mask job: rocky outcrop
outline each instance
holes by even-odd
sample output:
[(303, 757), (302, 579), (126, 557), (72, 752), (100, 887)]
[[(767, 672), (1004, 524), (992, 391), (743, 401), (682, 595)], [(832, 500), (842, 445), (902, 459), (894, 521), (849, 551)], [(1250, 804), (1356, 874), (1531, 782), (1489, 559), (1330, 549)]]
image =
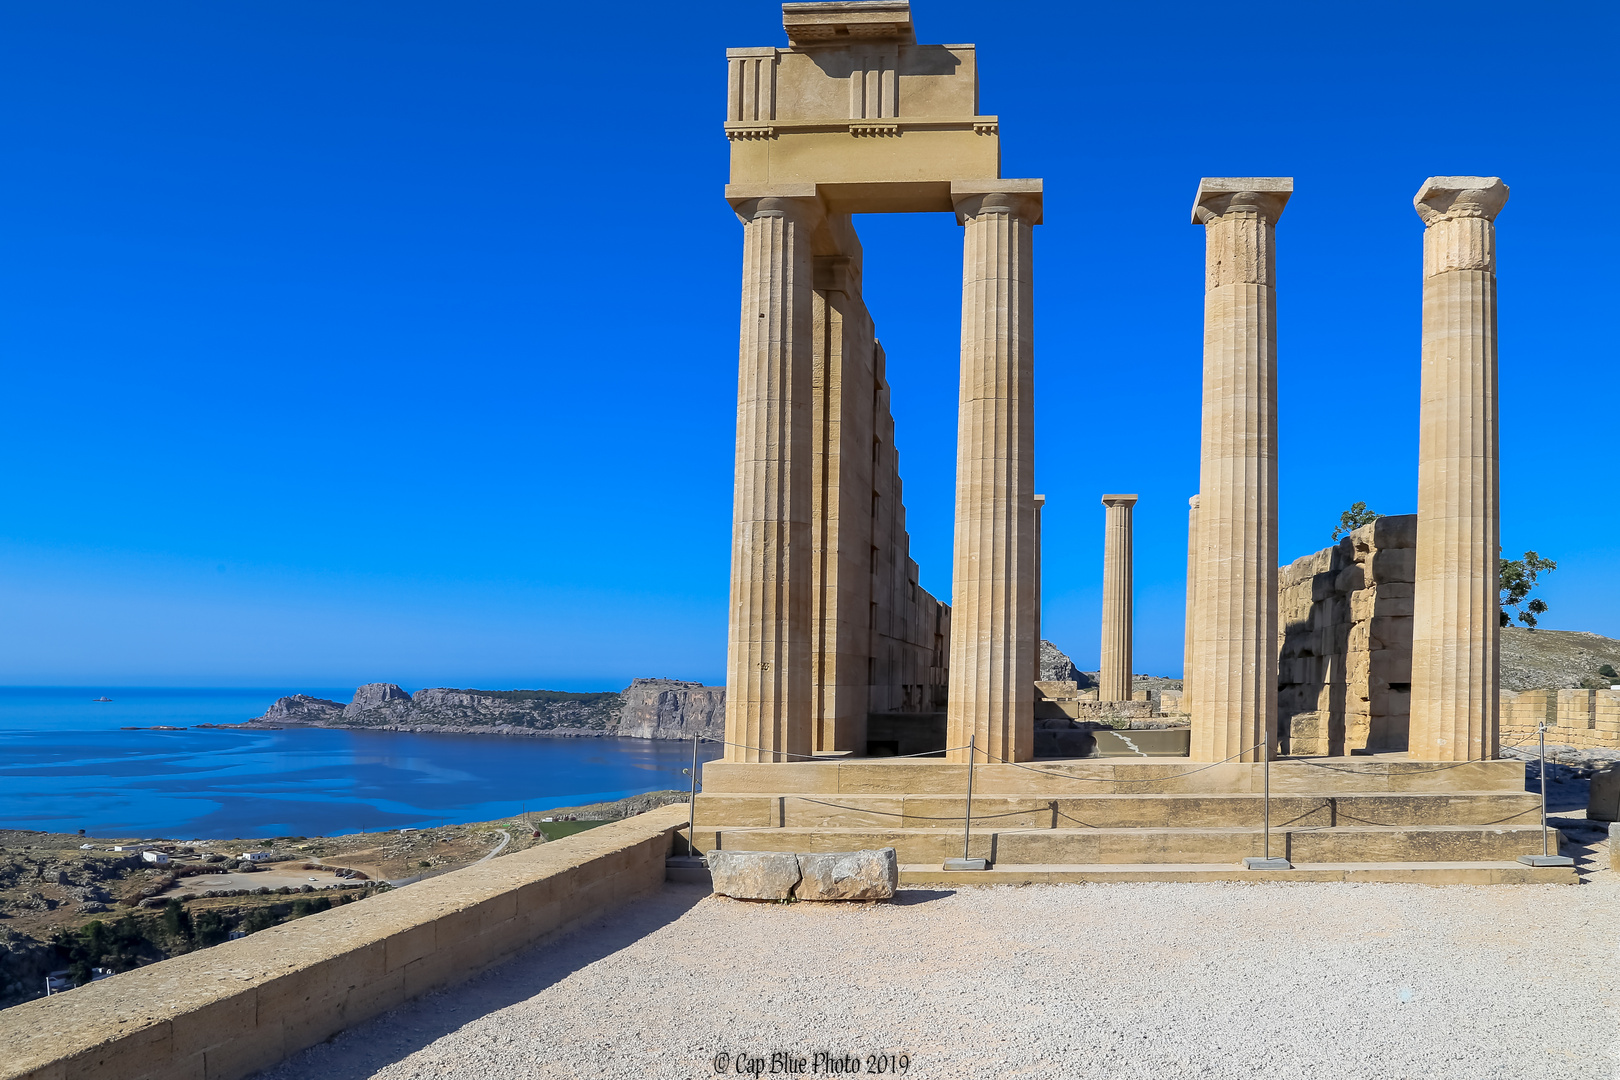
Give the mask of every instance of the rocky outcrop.
[(1096, 683), (1079, 671), (1073, 661), (1051, 641), (1043, 640), (1040, 643), (1040, 681), (1074, 681), (1080, 689), (1087, 689)]
[(599, 737), (614, 736), (656, 739), (683, 739), (698, 735), (721, 738), (724, 730), (725, 688), (665, 679), (637, 679), (623, 692), (578, 693), (542, 690), (491, 691), (448, 688), (424, 688), (411, 694), (392, 682), (361, 685), (348, 705), (304, 695), (283, 696), (264, 715), (248, 722), (266, 727), (313, 726), (411, 731)]
[(324, 725), (341, 722), (345, 709), (343, 703), (301, 694), (279, 698), (256, 722), (268, 725)]
[(622, 737), (657, 739), (684, 739), (700, 736), (719, 739), (724, 737), (726, 688), (666, 679), (635, 679), (622, 695), (623, 701), (617, 733)]
[(1579, 688), (1602, 689), (1620, 680), (1600, 675), (1599, 669), (1605, 665), (1620, 671), (1620, 641), (1593, 633), (1504, 626), (1501, 633), (1501, 663), (1500, 686), (1503, 691), (1521, 691), (1546, 688)]

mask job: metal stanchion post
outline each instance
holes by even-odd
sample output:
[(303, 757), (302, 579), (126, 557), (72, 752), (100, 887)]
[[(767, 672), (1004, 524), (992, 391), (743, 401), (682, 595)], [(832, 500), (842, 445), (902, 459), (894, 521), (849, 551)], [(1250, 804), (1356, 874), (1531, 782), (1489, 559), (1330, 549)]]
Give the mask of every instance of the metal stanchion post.
[(1284, 870), (1293, 868), (1291, 862), (1285, 857), (1272, 858), (1270, 848), (1269, 775), (1270, 758), (1269, 749), (1269, 735), (1262, 740), (1261, 747), (1264, 779), (1263, 814), (1264, 858), (1244, 857), (1243, 864), (1246, 869), (1257, 870)]
[(1547, 790), (1545, 739), (1547, 726), (1544, 721), (1538, 725), (1539, 745), (1540, 801), (1540, 818), (1543, 837), (1543, 854), (1539, 856), (1533, 855), (1522, 855), (1518, 857), (1518, 862), (1534, 867), (1574, 866), (1573, 858), (1552, 854), (1550, 850), (1550, 836), (1547, 824), (1547, 810), (1546, 806)]
[(706, 884), (710, 879), (705, 858), (697, 854), (695, 843), (695, 803), (698, 767), (698, 758), (700, 737), (694, 736), (692, 742), (692, 750), (689, 791), (689, 823), (687, 836), (688, 850), (685, 855), (671, 855), (666, 858), (666, 880)]
[(948, 871), (956, 870), (965, 871), (981, 871), (987, 869), (987, 860), (969, 857), (973, 779), (974, 768), (976, 757), (976, 736), (970, 737), (968, 779), (965, 820), (964, 821), (964, 849), (962, 858), (952, 858), (945, 861), (943, 868)]

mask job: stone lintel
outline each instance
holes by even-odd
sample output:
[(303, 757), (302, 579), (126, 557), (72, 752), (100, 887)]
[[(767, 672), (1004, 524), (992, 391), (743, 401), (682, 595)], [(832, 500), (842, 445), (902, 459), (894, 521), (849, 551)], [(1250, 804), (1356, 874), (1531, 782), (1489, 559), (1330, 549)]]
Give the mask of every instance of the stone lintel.
[(1040, 225), (1043, 219), (1043, 180), (1038, 178), (1012, 179), (954, 180), (950, 183), (950, 196), (960, 224), (986, 207), (1005, 206), (1032, 225)]
[(1414, 207), (1426, 226), (1448, 219), (1470, 217), (1493, 221), (1508, 199), (1509, 190), (1499, 177), (1465, 176), (1435, 176), (1427, 179), (1414, 198)]
[(847, 45), (853, 40), (913, 43), (916, 39), (908, 0), (833, 0), (833, 2), (796, 2), (782, 4), (783, 25), (792, 46), (796, 48), (823, 45)]
[(1192, 224), (1204, 224), (1236, 207), (1249, 207), (1264, 213), (1273, 225), (1281, 215), (1294, 187), (1293, 177), (1206, 177), (1200, 179), (1192, 213)]
[(1101, 498), (1102, 503), (1106, 506), (1120, 505), (1127, 506), (1133, 506), (1138, 500), (1140, 495), (1134, 494), (1104, 494)]

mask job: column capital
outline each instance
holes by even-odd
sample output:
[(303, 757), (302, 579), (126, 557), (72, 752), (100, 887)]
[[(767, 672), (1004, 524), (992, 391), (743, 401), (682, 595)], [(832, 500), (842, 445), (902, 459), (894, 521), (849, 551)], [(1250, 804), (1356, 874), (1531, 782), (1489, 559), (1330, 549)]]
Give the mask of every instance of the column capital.
[(801, 185), (784, 185), (781, 189), (750, 190), (728, 185), (726, 198), (741, 222), (747, 223), (763, 216), (788, 217), (808, 227), (816, 227), (827, 215), (826, 209), (813, 184)]
[(1043, 494), (1035, 494), (1033, 497), (1033, 503), (1037, 510), (1041, 509), (1044, 505), (1046, 501), (1046, 496)]
[(1195, 510), (1199, 509), (1200, 503), (1200, 496), (1196, 494), (1188, 498), (1189, 510)]
[(1102, 504), (1109, 507), (1118, 506), (1132, 507), (1140, 497), (1136, 494), (1104, 494), (1101, 498)]
[(1280, 217), (1293, 190), (1294, 183), (1292, 177), (1204, 177), (1199, 183), (1192, 212), (1192, 224), (1206, 224), (1229, 214), (1249, 214), (1261, 216), (1274, 225)]
[(1004, 179), (979, 181), (951, 181), (951, 198), (959, 224), (966, 224), (967, 220), (989, 213), (1001, 213), (1010, 214), (1031, 226), (1041, 224), (1043, 217), (1043, 181), (1039, 179)]
[(1497, 177), (1465, 176), (1434, 176), (1426, 180), (1413, 200), (1416, 211), (1426, 227), (1448, 220), (1475, 218), (1493, 221), (1508, 199), (1510, 189)]

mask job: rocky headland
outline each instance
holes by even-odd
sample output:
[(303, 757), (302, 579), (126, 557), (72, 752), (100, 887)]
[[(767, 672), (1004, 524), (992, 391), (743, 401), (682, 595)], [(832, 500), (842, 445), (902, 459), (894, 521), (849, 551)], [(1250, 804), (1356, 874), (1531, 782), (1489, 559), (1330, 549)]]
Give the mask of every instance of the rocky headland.
[(358, 687), (351, 701), (344, 703), (301, 694), (284, 697), (244, 726), (274, 728), (298, 726), (418, 732), (469, 733), (563, 737), (621, 737), (657, 739), (721, 738), (724, 732), (725, 688), (671, 679), (634, 679), (629, 687), (617, 692), (578, 693), (546, 690), (489, 691), (472, 689), (426, 688), (410, 693), (393, 683), (372, 683)]

